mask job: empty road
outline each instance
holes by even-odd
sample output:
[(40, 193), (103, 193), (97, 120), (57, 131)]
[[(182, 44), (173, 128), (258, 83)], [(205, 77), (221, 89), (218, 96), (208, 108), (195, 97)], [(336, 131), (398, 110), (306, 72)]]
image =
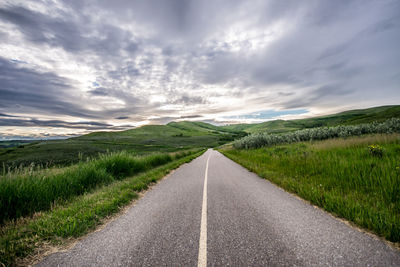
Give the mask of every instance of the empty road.
[(269, 182), (258, 177), (216, 151), (210, 150), (190, 163), (182, 166), (158, 184), (125, 213), (110, 223), (102, 230), (91, 234), (68, 251), (55, 253), (44, 259), (38, 266), (223, 266), (234, 266), (400, 266), (400, 253), (383, 242), (351, 227), (324, 212), (285, 192)]

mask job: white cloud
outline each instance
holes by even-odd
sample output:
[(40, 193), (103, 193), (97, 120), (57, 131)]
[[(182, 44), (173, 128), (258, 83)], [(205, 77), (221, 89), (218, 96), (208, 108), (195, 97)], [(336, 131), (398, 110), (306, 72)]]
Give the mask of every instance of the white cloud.
[[(73, 1), (6, 1), (0, 4), (0, 73), (7, 73), (7, 77), (0, 75), (0, 113), (45, 120), (52, 119), (69, 121), (90, 119), (118, 126), (122, 124), (117, 118), (124, 117), (124, 123), (135, 125), (166, 121), (181, 117), (198, 120), (223, 121), (225, 116), (233, 116), (271, 109), (278, 110), (298, 108), (310, 110), (308, 115), (346, 109), (399, 103), (400, 57), (397, 46), (400, 41), (400, 4), (396, 1), (242, 1), (219, 0), (215, 1), (163, 1), (159, 0), (139, 1), (120, 0), (91, 2)], [(25, 127), (27, 135), (34, 130)]]

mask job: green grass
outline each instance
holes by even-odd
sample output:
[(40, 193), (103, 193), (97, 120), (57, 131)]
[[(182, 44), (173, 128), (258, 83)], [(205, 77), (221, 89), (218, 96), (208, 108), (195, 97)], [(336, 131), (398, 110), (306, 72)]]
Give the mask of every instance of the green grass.
[(126, 151), (142, 155), (157, 152), (173, 152), (196, 148), (214, 147), (233, 140), (238, 137), (244, 136), (245, 133), (238, 131), (220, 129), (216, 126), (210, 124), (198, 122), (176, 122), (165, 125), (148, 125), (125, 131), (115, 132), (96, 132), (78, 137), (64, 140), (51, 140), (32, 143), (17, 147), (5, 148), (0, 148), (0, 173), (24, 166), (29, 166), (33, 163), (37, 166), (44, 168), (51, 166), (67, 166), (78, 162), (83, 159), (96, 157), (100, 154), (111, 152)]
[(5, 141), (0, 141), (0, 148), (9, 148), (19, 146), (23, 147), (25, 145), (31, 143), (36, 142), (38, 141), (32, 140), (7, 140)]
[[(400, 242), (400, 135), (395, 133), (390, 135), (378, 135), (358, 137), (353, 137), (345, 139), (333, 139), (311, 143), (298, 143), (245, 150), (238, 150), (229, 147), (220, 151), (225, 155), (252, 171), (289, 191), (297, 194), (304, 199), (354, 223), (394, 242)], [(373, 153), (370, 145), (374, 145), (383, 153)]]
[(256, 148), (281, 144), (287, 144), (302, 141), (324, 140), (338, 137), (345, 138), (352, 136), (358, 136), (367, 134), (400, 133), (400, 118), (392, 118), (380, 123), (376, 122), (354, 125), (344, 125), (332, 127), (320, 127), (309, 129), (305, 129), (287, 133), (277, 134), (260, 133), (256, 134), (252, 134), (235, 141), (233, 144), (234, 147), (239, 149), (244, 148)]
[(329, 127), (343, 125), (354, 125), (363, 123), (382, 122), (391, 118), (400, 118), (400, 105), (394, 106), (383, 106), (365, 109), (353, 110), (343, 112), (331, 115), (305, 119), (289, 120), (277, 120), (269, 121), (257, 124), (241, 124), (225, 126), (222, 128), (244, 131), (250, 133), (266, 133), (273, 134), (290, 132), (303, 129), (319, 127)]
[[(106, 186), (101, 187), (96, 190), (70, 199), (66, 202), (58, 203), (52, 206), (52, 209), (44, 212), (37, 213), (32, 217), (22, 218), (16, 221), (5, 224), (0, 229), (0, 263), (7, 265), (25, 265), (32, 261), (32, 257), (46, 246), (50, 245), (54, 246), (66, 243), (72, 238), (80, 237), (93, 230), (110, 216), (118, 212), (125, 206), (138, 197), (137, 193), (148, 188), (149, 184), (154, 183), (182, 164), (188, 162), (202, 154), (205, 150), (195, 153), (183, 153), (173, 158), (179, 158), (162, 166), (137, 175), (131, 176), (125, 179), (116, 181)], [(152, 164), (150, 159), (149, 164)]]
[(248, 133), (284, 133), (309, 128), (344, 125), (353, 125), (363, 123), (369, 123), (374, 121), (381, 122), (390, 118), (400, 118), (400, 106), (384, 106), (367, 109), (353, 110), (327, 116), (296, 120), (278, 120), (255, 124), (241, 124), (222, 126), (217, 126), (201, 122), (172, 122), (166, 125), (148, 125), (125, 131), (115, 132), (96, 132), (78, 137), (65, 140), (53, 140), (41, 141), (15, 146), (15, 142), (5, 142), (2, 149), (0, 144), (0, 173), (32, 164), (45, 168), (49, 166), (67, 166), (78, 162), (83, 159), (96, 157), (100, 154), (125, 150), (141, 155), (156, 152), (171, 152), (193, 148), (214, 147), (227, 143), (244, 136)]
[(0, 178), (0, 223), (9, 220), (33, 214), (35, 212), (48, 210), (56, 202), (65, 201), (74, 196), (81, 195), (103, 185), (106, 185), (133, 175), (167, 163), (179, 158), (187, 155), (187, 153), (181, 152), (173, 155), (167, 154), (154, 154), (140, 157), (134, 156), (126, 152), (119, 152), (102, 155), (98, 159), (85, 162), (81, 162), (74, 166), (62, 169), (52, 169), (35, 172), (8, 174)]

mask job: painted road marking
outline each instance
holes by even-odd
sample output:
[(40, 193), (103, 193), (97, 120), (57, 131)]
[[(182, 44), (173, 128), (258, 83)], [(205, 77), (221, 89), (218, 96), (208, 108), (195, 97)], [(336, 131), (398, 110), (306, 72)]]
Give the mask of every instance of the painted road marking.
[(212, 153), (210, 153), (207, 159), (204, 182), (203, 195), (202, 209), (201, 220), (200, 236), (199, 243), (198, 263), (197, 267), (206, 267), (207, 265), (207, 187), (208, 169), (209, 161), (211, 154)]

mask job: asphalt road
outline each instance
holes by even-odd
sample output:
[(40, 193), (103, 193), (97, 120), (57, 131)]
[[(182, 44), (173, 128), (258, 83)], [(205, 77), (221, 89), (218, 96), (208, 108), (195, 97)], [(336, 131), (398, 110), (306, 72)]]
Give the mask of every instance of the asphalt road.
[[(265, 180), (261, 179), (216, 151), (210, 150), (190, 163), (182, 166), (148, 192), (131, 208), (123, 215), (110, 223), (102, 230), (91, 234), (68, 251), (53, 254), (44, 259), (38, 266), (204, 266), (205, 262), (209, 266), (396, 266), (400, 266), (400, 252), (376, 238), (361, 232), (336, 219), (324, 212), (287, 193)], [(204, 183), (207, 190), (203, 191)]]

